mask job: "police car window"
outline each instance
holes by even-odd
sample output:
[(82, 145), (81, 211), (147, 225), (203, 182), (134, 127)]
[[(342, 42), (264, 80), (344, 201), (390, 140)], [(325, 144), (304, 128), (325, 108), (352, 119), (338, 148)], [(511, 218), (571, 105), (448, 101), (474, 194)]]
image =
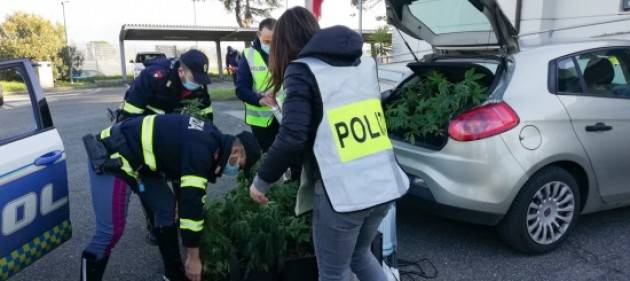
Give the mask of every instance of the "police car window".
[(0, 142), (2, 142), (37, 130), (37, 125), (30, 98), (24, 77), (17, 68), (0, 68), (0, 87), (2, 87), (2, 98), (4, 102), (0, 107)]

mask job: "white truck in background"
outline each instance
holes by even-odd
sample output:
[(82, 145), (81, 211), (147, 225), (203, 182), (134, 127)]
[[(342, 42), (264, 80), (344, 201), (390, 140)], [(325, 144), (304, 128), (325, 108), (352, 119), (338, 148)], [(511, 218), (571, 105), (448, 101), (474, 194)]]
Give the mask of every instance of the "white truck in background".
[(136, 59), (129, 62), (134, 64), (134, 74), (133, 79), (137, 78), (141, 71), (145, 69), (146, 65), (145, 66), (146, 62), (153, 60), (160, 59), (166, 59), (167, 57), (164, 53), (158, 52), (141, 52), (136, 54)]

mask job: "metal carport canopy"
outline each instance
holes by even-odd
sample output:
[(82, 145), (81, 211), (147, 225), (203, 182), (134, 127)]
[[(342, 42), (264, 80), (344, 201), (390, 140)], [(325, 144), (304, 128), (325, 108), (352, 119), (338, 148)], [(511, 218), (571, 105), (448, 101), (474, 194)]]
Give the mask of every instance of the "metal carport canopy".
[(257, 29), (249, 28), (210, 26), (165, 25), (131, 24), (123, 24), (119, 36), (122, 78), (126, 81), (126, 62), (124, 41), (128, 40), (173, 41), (214, 41), (216, 45), (219, 75), (223, 76), (222, 59), (220, 41), (243, 41), (245, 42), (255, 40)]
[[(179, 25), (161, 25), (139, 24), (124, 24), (121, 28), (119, 39), (122, 76), (123, 82), (127, 79), (124, 41), (129, 40), (174, 41), (214, 41), (216, 45), (219, 76), (222, 77), (223, 73), (221, 47), (221, 41), (245, 41), (243, 42), (253, 41), (256, 37), (257, 28), (247, 28), (220, 26), (201, 26)], [(363, 38), (367, 44), (371, 36), (376, 30), (363, 30)]]

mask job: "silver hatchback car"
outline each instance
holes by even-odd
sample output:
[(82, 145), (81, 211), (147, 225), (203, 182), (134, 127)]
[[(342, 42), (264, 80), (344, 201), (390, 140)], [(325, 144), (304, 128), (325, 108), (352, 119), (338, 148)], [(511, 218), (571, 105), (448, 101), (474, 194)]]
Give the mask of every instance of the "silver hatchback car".
[(438, 70), (455, 78), (467, 69), (474, 68), (488, 76), (483, 82), (489, 91), (489, 99), (484, 104), (461, 113), (452, 119), (443, 136), (427, 136), (416, 140), (414, 145), (395, 139), (394, 146), (399, 162), (412, 179), (411, 193), (440, 215), (480, 224), (497, 225), (502, 238), (514, 248), (529, 253), (543, 253), (553, 250), (563, 242), (576, 223), (579, 215), (624, 206), (630, 205), (630, 73), (630, 41), (591, 41), (544, 45), (526, 48), (520, 47), (515, 30), (494, 0), (464, 0), (432, 1), (386, 0), (389, 22), (406, 33), (433, 45), (433, 54), (408, 65), (414, 73), (388, 94), (391, 100), (408, 84), (417, 83), (430, 70)]

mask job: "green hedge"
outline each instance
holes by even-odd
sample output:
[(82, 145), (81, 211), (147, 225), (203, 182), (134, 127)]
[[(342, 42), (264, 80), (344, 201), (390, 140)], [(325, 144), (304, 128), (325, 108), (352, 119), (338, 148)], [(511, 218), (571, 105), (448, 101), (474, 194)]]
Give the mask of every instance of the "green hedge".
[(27, 89), (26, 85), (22, 82), (16, 81), (0, 81), (0, 85), (2, 88), (5, 94), (10, 93), (19, 92), (23, 92), (27, 90)]
[(210, 95), (213, 101), (230, 100), (236, 98), (235, 92), (235, 88), (231, 87), (223, 87), (219, 88), (211, 88), (210, 91)]

